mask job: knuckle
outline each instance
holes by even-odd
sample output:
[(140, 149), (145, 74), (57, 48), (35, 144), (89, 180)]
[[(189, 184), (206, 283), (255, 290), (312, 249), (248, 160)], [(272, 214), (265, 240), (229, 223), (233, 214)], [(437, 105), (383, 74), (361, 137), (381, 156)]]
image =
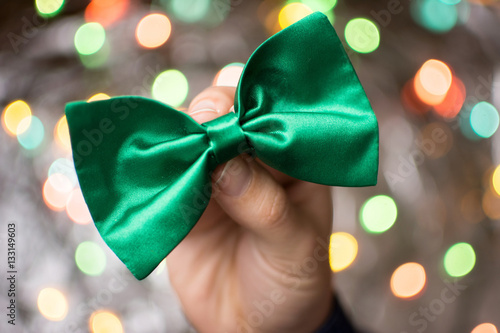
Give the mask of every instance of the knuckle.
[(286, 221), (286, 217), (290, 208), (286, 197), (286, 193), (281, 188), (277, 187), (273, 190), (267, 191), (261, 206), (260, 214), (261, 218), (261, 224), (266, 227), (269, 228), (277, 227)]

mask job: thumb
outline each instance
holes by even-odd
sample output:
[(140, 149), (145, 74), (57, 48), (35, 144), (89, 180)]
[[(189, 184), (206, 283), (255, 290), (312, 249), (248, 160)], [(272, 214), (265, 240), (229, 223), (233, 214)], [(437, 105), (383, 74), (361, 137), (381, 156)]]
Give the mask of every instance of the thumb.
[(218, 167), (213, 174), (214, 190), (213, 196), (222, 208), (234, 221), (250, 231), (255, 235), (255, 239), (271, 253), (282, 255), (286, 253), (286, 257), (294, 257), (294, 253), (304, 253), (304, 249), (298, 244), (303, 243), (304, 236), (307, 226), (299, 223), (298, 210), (290, 201), (285, 190), (265, 168), (247, 155), (243, 154)]

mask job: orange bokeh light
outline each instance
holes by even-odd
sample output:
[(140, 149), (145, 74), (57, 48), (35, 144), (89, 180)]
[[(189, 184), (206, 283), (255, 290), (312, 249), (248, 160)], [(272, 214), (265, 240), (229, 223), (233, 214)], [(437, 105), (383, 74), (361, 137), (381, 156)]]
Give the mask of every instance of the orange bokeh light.
[(390, 283), (392, 292), (396, 297), (403, 298), (411, 298), (416, 296), (422, 291), (425, 286), (426, 282), (426, 274), (424, 268), (419, 264), (414, 262), (410, 262), (402, 265), (397, 268), (392, 275)]
[(60, 211), (64, 210), (72, 189), (71, 182), (65, 175), (55, 173), (48, 178), (44, 184), (43, 189), (43, 198), (46, 205), (51, 209), (55, 211)]
[(168, 39), (171, 33), (171, 23), (167, 16), (162, 14), (156, 13), (148, 15), (141, 19), (136, 28), (136, 39), (138, 43), (142, 46), (146, 48), (155, 48), (160, 46), (164, 44)]
[(69, 218), (74, 222), (78, 224), (87, 224), (91, 222), (92, 218), (86, 204), (81, 190), (78, 188), (73, 190), (70, 194), (66, 203), (66, 212)]
[(482, 323), (474, 328), (471, 333), (498, 333), (498, 331), (494, 324), (488, 323)]
[(440, 115), (445, 118), (454, 118), (460, 111), (465, 101), (466, 95), (466, 91), (465, 86), (459, 78), (454, 75), (452, 81), (450, 88), (442, 102), (434, 106), (434, 110)]
[(92, 0), (86, 8), (84, 15), (86, 22), (97, 22), (106, 27), (112, 24), (124, 16), (128, 9), (130, 4), (130, 0)]
[(452, 74), (450, 68), (444, 63), (438, 60), (430, 59), (424, 63), (417, 73), (414, 80), (414, 86), (415, 92), (419, 99), (426, 104), (431, 105), (437, 105), (443, 102), (450, 88), (452, 81)]

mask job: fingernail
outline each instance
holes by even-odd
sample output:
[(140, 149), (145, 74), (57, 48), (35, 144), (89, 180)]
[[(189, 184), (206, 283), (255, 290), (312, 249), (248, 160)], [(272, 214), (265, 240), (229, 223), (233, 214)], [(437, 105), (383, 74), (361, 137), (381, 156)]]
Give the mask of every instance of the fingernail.
[(248, 188), (251, 181), (252, 175), (252, 171), (248, 163), (241, 159), (241, 157), (237, 157), (227, 162), (224, 168), (220, 174), (215, 174), (213, 179), (216, 179), (215, 184), (220, 190), (222, 192), (227, 195), (236, 197), (242, 195)]
[(202, 123), (213, 119), (216, 117), (214, 117), (218, 112), (217, 108), (214, 102), (210, 100), (202, 100), (193, 106), (188, 114), (195, 120), (200, 123)]

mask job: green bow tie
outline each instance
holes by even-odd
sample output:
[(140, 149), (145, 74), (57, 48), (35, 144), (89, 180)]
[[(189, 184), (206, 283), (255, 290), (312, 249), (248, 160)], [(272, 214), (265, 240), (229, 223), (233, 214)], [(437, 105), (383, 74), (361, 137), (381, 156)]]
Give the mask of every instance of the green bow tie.
[(267, 165), (298, 179), (327, 185), (350, 186), (366, 186), (376, 184), (378, 165), (378, 127), (376, 118), (341, 43), (327, 18), (322, 13), (314, 13), (270, 38), (253, 53), (243, 71), (235, 97), (235, 111), (200, 125), (187, 115), (157, 101), (135, 96), (113, 98), (103, 101), (69, 103), (66, 108), (75, 165), (83, 195), (99, 232), (108, 245), (138, 279), (147, 277), (154, 269), (190, 231), (203, 213), (210, 199), (211, 187), (211, 174), (217, 166), (245, 152), (251, 152)]

